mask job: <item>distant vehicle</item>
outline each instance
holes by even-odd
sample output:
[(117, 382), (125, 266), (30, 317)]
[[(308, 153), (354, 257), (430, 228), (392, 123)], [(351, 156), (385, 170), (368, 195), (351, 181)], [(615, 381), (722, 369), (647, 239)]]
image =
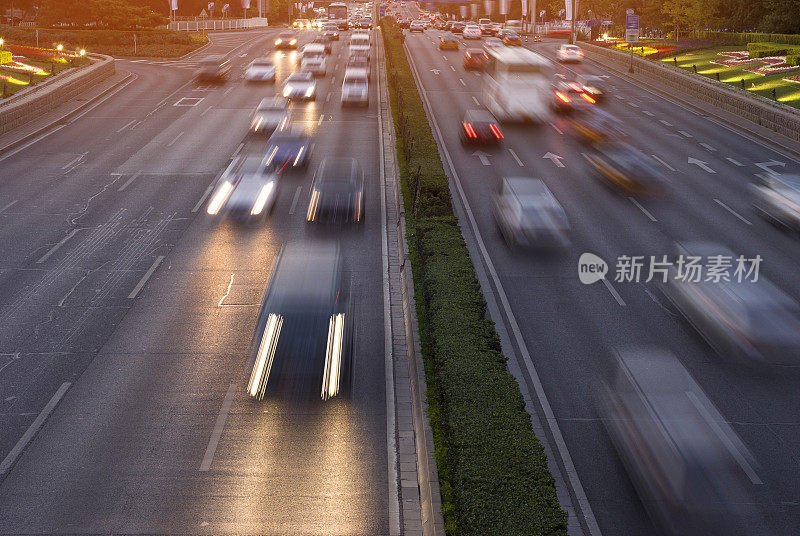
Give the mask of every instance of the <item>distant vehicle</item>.
[(652, 163), (651, 159), (639, 150), (626, 143), (603, 143), (597, 145), (594, 150), (586, 154), (586, 158), (596, 173), (597, 177), (630, 194), (647, 195), (658, 195), (666, 193), (668, 189), (668, 180)]
[(304, 388), (312, 389), (307, 394), (327, 400), (348, 389), (351, 381), (353, 356), (353, 314), (350, 302), (350, 287), (343, 274), (341, 251), (336, 243), (312, 243), (288, 243), (281, 252), (273, 272), (259, 312), (249, 357), (253, 363), (247, 389), (249, 397), (261, 400), (270, 392), (280, 395), (304, 396)]
[(483, 49), (471, 48), (466, 50), (463, 61), (464, 68), (468, 70), (482, 70), (487, 66), (488, 57)]
[(753, 457), (725, 417), (716, 408), (676, 356), (667, 350), (650, 347), (619, 348), (610, 368), (611, 380), (600, 385), (596, 396), (600, 417), (641, 500), (659, 533), (668, 536), (750, 535), (746, 520), (761, 517), (756, 506), (757, 500), (751, 494), (752, 485), (743, 467), (758, 467)]
[(481, 31), (482, 35), (491, 35), (493, 34), (492, 30), (493, 24), (490, 18), (483, 18), (478, 20), (478, 25)]
[(553, 86), (554, 95), (553, 98), (553, 108), (557, 113), (566, 114), (570, 114), (576, 111), (583, 110), (595, 103), (595, 100), (585, 92), (582, 86), (576, 82), (568, 82), (564, 80), (557, 80)]
[(503, 36), (502, 41), (506, 46), (522, 46), (522, 40), (520, 36), (516, 32), (510, 31), (506, 31)]
[(478, 26), (471, 26), (467, 25), (463, 30), (462, 35), (464, 39), (481, 39), (482, 33)]
[(371, 47), (369, 34), (363, 33), (354, 33), (350, 39), (348, 52), (348, 56), (351, 57), (362, 54), (369, 55), (371, 50)]
[(337, 22), (329, 21), (323, 25), (324, 35), (328, 35), (331, 41), (338, 41), (340, 36), (339, 35), (339, 26)]
[(401, 29), (409, 29), (410, 26), (412, 21), (409, 19), (402, 18), (404, 19), (398, 19), (398, 24)]
[(492, 23), (490, 31), (490, 35), (495, 36), (497, 36), (498, 32), (502, 29), (502, 24), (500, 23)]
[(581, 62), (585, 53), (577, 45), (567, 44), (562, 44), (557, 48), (556, 54), (558, 61), (563, 63), (570, 62)]
[(326, 158), (321, 163), (314, 176), (307, 214), (307, 221), (311, 223), (321, 222), (338, 223), (360, 223), (364, 216), (364, 179), (363, 172), (357, 161), (351, 158)]
[(302, 50), (300, 54), (301, 60), (311, 57), (318, 57), (324, 59), (327, 53), (325, 47), (325, 43), (312, 42), (305, 45)]
[(582, 140), (590, 144), (616, 142), (623, 141), (627, 136), (621, 126), (621, 121), (607, 112), (595, 107), (587, 108), (586, 113), (574, 116), (570, 116), (567, 120), (571, 127), (573, 132)]
[(341, 106), (354, 105), (368, 106), (369, 102), (369, 78), (367, 69), (349, 68), (344, 73), (341, 95)]
[(594, 75), (580, 74), (576, 76), (575, 82), (583, 88), (583, 92), (592, 97), (597, 102), (601, 102), (605, 100), (607, 91), (606, 88), (606, 84), (603, 78)]
[(425, 26), (424, 22), (417, 20), (410, 22), (409, 28), (409, 32), (424, 32), (425, 28)]
[(499, 48), (506, 47), (502, 40), (496, 37), (488, 37), (484, 39), (483, 47), (485, 51), (490, 48), (495, 47), (501, 47)]
[(269, 135), (276, 130), (282, 130), (288, 128), (291, 121), (291, 116), (287, 106), (286, 99), (279, 97), (263, 98), (254, 112), (251, 120), (250, 133), (260, 135)]
[(327, 9), (328, 21), (332, 23), (336, 23), (339, 30), (344, 31), (349, 30), (348, 15), (348, 9), (346, 4), (341, 2), (334, 2), (329, 5)]
[(297, 49), (297, 40), (296, 36), (292, 33), (287, 32), (283, 32), (279, 34), (274, 43), (276, 49)]
[(562, 207), (541, 179), (525, 177), (511, 177), (503, 179), (499, 193), (494, 197), (494, 213), (496, 222), (507, 244), (511, 247), (560, 247), (568, 245), (571, 228), (565, 212)]
[(362, 56), (355, 56), (350, 58), (346, 66), (346, 71), (352, 69), (363, 69), (366, 73), (368, 80), (369, 80), (371, 76), (371, 72), (370, 63), (368, 57)]
[[(668, 274), (667, 284), (663, 284), (664, 294), (685, 318), (723, 359), (736, 359), (749, 364), (797, 365), (800, 361), (800, 307), (797, 302), (760, 274), (757, 281), (743, 278), (741, 282), (734, 276), (728, 281), (714, 281), (707, 278), (707, 270), (703, 270), (704, 276), (697, 282), (691, 276), (682, 280), (677, 272), (677, 267), (673, 266)], [(707, 266), (715, 258), (730, 258), (735, 270), (737, 256), (727, 247), (712, 243), (695, 242), (678, 245), (678, 254), (686, 258), (699, 256), (698, 262)], [(751, 266), (745, 263), (745, 269), (749, 270)]]
[(497, 145), (501, 143), (504, 137), (495, 118), (488, 112), (484, 110), (467, 110), (462, 120), (462, 127), (460, 130), (460, 137), (462, 145)]
[(507, 20), (502, 28), (518, 33), (519, 34), (523, 33), (523, 22), (520, 20)]
[(252, 61), (245, 71), (244, 77), (246, 81), (253, 82), (275, 82), (276, 72), (276, 68), (274, 62), (271, 58), (259, 58)]
[(544, 122), (550, 119), (553, 95), (552, 82), (552, 63), (540, 55), (521, 47), (491, 48), (486, 52), (488, 59), (484, 77), (484, 104), (493, 115), (502, 121)]
[(310, 160), (311, 150), (310, 138), (298, 130), (288, 128), (283, 130), (276, 130), (269, 139), (266, 151), (265, 165), (271, 170), (281, 173), (297, 170), (305, 170)]
[(358, 20), (358, 27), (362, 29), (372, 29), (372, 19), (367, 17), (365, 17)]
[(758, 182), (752, 185), (754, 209), (768, 221), (794, 231), (800, 231), (800, 175), (792, 174), (766, 174), (760, 176)]
[(230, 61), (221, 56), (211, 56), (202, 60), (196, 73), (196, 78), (198, 82), (225, 82), (230, 75), (231, 67)]
[(312, 55), (302, 58), (300, 67), (301, 71), (308, 72), (316, 77), (325, 76), (327, 71), (327, 64), (325, 56)]
[(296, 19), (293, 23), (293, 27), (299, 29), (303, 29), (310, 28), (312, 27), (312, 23), (307, 19)]
[(325, 54), (331, 54), (332, 50), (331, 37), (326, 33), (324, 33), (312, 40), (311, 44), (322, 45)]
[(227, 169), (221, 175), (207, 208), (207, 213), (214, 216), (224, 214), (236, 219), (245, 220), (253, 218), (264, 219), (272, 208), (277, 194), (278, 178), (276, 173), (268, 171), (263, 156), (249, 155), (240, 155), (235, 157)]
[(450, 36), (441, 35), (439, 39), (439, 50), (458, 50), (459, 44), (457, 40)]
[(465, 28), (465, 23), (457, 21), (456, 21), (451, 24), (450, 30), (452, 34), (453, 33), (461, 34)]
[(292, 100), (315, 100), (316, 96), (316, 83), (311, 73), (300, 71), (293, 73), (289, 76), (284, 84), (282, 95), (286, 98)]

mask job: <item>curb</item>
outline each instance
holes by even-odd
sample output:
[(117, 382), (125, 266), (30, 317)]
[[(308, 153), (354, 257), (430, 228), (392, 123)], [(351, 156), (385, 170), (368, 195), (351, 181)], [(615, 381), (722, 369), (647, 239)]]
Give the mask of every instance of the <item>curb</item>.
[(129, 73), (123, 79), (108, 88), (90, 100), (83, 103), (75, 109), (69, 112), (44, 126), (39, 128), (20, 139), (14, 141), (3, 147), (0, 147), (0, 156), (16, 148), (27, 143), (60, 124), (65, 122), (77, 115), (84, 110), (110, 94), (131, 82), (137, 78), (133, 73)]

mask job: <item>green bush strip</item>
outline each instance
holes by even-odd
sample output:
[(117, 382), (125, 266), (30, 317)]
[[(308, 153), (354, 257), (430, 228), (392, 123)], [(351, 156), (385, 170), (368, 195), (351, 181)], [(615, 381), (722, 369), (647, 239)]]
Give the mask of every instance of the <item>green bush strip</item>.
[(795, 45), (800, 45), (800, 34), (776, 34), (754, 33), (719, 32), (717, 31), (697, 31), (694, 35), (699, 39), (725, 43), (738, 44), (747, 44), (753, 42), (786, 44)]
[(409, 249), (416, 286), (416, 301), (428, 391), (428, 403), (442, 493), (443, 513), (448, 535), (567, 535), (566, 515), (558, 503), (553, 477), (548, 470), (545, 453), (534, 432), (517, 381), (507, 370), (494, 324), (486, 318), (486, 304), (452, 207), (449, 186), (428, 120), (403, 48), (403, 34), (392, 17), (381, 20), (394, 122), (398, 134), (397, 149), (406, 212)]

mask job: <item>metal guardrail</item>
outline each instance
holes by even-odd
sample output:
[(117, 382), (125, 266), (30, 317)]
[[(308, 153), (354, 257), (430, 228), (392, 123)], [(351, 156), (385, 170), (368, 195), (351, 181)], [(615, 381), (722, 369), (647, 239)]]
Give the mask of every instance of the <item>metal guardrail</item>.
[(172, 30), (181, 31), (190, 31), (194, 32), (207, 31), (232, 30), (245, 29), (264, 27), (268, 26), (268, 20), (265, 16), (260, 18), (238, 19), (202, 19), (187, 21), (174, 21), (169, 23), (168, 28)]

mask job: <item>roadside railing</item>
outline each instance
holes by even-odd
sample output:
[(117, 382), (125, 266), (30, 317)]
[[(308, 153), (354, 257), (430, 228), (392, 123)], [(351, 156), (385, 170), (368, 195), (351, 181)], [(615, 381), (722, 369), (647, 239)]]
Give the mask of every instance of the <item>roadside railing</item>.
[(180, 20), (174, 21), (169, 23), (168, 28), (172, 30), (193, 32), (248, 29), (268, 26), (268, 19), (264, 17), (241, 19), (201, 19), (184, 21)]

